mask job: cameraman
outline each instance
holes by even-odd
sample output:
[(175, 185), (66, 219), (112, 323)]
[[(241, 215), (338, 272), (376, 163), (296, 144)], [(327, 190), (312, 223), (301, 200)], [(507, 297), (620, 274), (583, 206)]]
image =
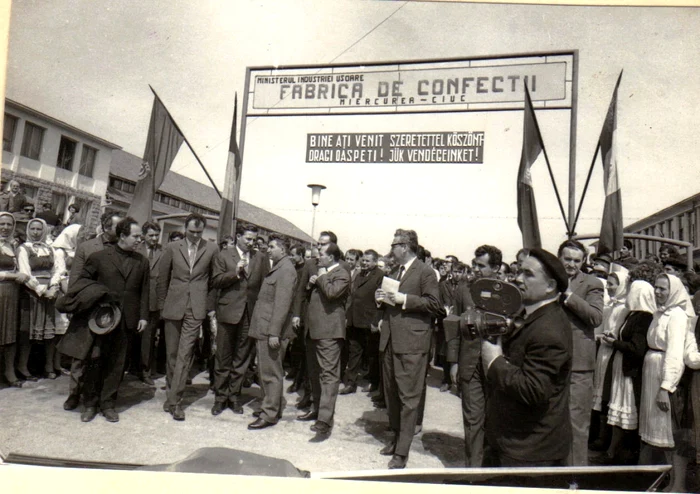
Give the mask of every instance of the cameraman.
[[(457, 338), (452, 339), (447, 342), (446, 360), (452, 364), (450, 372), (452, 382), (457, 384), (461, 394), (463, 422), (465, 433), (465, 463), (467, 467), (481, 467), (484, 459), (484, 432), (485, 410), (486, 406), (483, 369), (480, 360), (481, 347), (479, 339), (467, 338), (460, 334)], [(475, 278), (495, 278), (502, 261), (502, 253), (498, 248), (490, 245), (482, 245), (475, 250), (474, 254), (475, 258), (472, 262)], [(454, 306), (453, 313), (459, 315), (474, 305), (469, 288), (469, 283), (465, 278), (454, 291)]]
[(572, 441), (571, 423), (569, 417), (569, 383), (572, 361), (572, 337), (567, 317), (559, 302), (559, 295), (568, 289), (568, 275), (555, 255), (536, 247), (523, 262), (515, 281), (522, 294), (525, 313), (524, 326), (512, 330), (503, 343), (500, 338), (496, 344), (483, 339), (481, 346), (483, 365), (487, 377), (489, 394), (486, 413), (486, 434), (488, 442), (504, 467), (563, 466), (570, 450)]

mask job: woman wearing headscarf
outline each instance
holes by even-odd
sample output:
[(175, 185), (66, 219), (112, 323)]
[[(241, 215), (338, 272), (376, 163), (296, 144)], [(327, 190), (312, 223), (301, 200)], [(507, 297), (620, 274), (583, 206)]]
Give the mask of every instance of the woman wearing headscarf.
[(598, 339), (600, 343), (598, 350), (594, 375), (593, 414), (599, 420), (598, 437), (589, 447), (594, 450), (601, 450), (606, 447), (610, 436), (610, 429), (607, 425), (606, 410), (610, 392), (604, 393), (604, 384), (610, 382), (606, 377), (609, 368), (610, 358), (613, 352), (612, 344), (602, 338), (605, 334), (615, 339), (619, 333), (619, 329), (628, 312), (625, 306), (628, 288), (627, 282), (628, 278), (628, 270), (618, 264), (612, 264), (610, 273), (607, 277), (605, 285), (608, 295), (608, 302), (604, 305), (602, 329)]
[(48, 228), (43, 219), (32, 219), (27, 224), (27, 239), (17, 250), (18, 268), (20, 272), (30, 276), (31, 288), (27, 290), (29, 299), (29, 310), (22, 311), (23, 322), (20, 330), (18, 369), (29, 381), (32, 377), (28, 368), (29, 356), (32, 342), (43, 342), (45, 350), (45, 377), (54, 379), (58, 376), (54, 370), (54, 359), (56, 343), (55, 338), (55, 310), (53, 300), (58, 292), (58, 283), (60, 275), (56, 268), (53, 249), (46, 243)]
[[(69, 275), (78, 242), (82, 226), (78, 224), (66, 226), (55, 240), (51, 246), (54, 252), (54, 262), (59, 289), (61, 294), (66, 294), (69, 281)], [(56, 311), (55, 316), (55, 342), (57, 346), (60, 341), (60, 338), (65, 334), (70, 320), (66, 314)], [(69, 372), (61, 367), (60, 362), (60, 353), (55, 351), (54, 362), (54, 371), (68, 376)]]
[(627, 314), (617, 337), (603, 336), (603, 341), (611, 345), (613, 349), (610, 391), (607, 420), (612, 429), (612, 438), (606, 454), (605, 463), (616, 463), (618, 452), (626, 431), (636, 431), (638, 427), (638, 412), (641, 395), (642, 366), (647, 349), (647, 333), (656, 309), (654, 290), (651, 284), (643, 280), (636, 280), (631, 283), (626, 301)]
[(16, 253), (13, 238), (15, 223), (15, 217), (10, 212), (0, 212), (0, 352), (3, 356), (5, 377), (11, 386), (21, 388), (23, 383), (17, 378), (14, 368), (16, 352), (16, 344), (19, 322), (19, 284), (28, 281), (28, 276), (17, 271)]
[[(657, 306), (647, 336), (648, 350), (645, 356), (642, 374), (642, 386), (639, 425), (639, 432), (642, 443), (640, 454), (640, 464), (650, 464), (655, 447), (664, 452), (666, 463), (674, 462), (676, 442), (673, 434), (678, 431), (679, 423), (676, 419), (681, 411), (680, 393), (676, 392), (685, 368), (683, 360), (685, 341), (690, 319), (695, 316), (689, 297), (680, 279), (671, 274), (661, 274), (655, 280), (655, 295)], [(672, 485), (676, 488), (676, 475), (671, 471)]]

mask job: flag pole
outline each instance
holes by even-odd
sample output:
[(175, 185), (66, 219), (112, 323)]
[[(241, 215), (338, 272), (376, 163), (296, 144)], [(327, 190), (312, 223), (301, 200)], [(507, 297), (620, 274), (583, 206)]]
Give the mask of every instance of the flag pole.
[(152, 86), (149, 83), (149, 87), (153, 93), (155, 97), (159, 100), (171, 119), (175, 127), (182, 136), (184, 141), (187, 145), (200, 165), (205, 174), (211, 183), (214, 189), (221, 199), (222, 195), (216, 185), (207, 171), (201, 160), (196, 153), (187, 139), (185, 135), (179, 127), (173, 117), (167, 109), (167, 108)]
[[(566, 228), (568, 233), (570, 232), (569, 227), (564, 210), (563, 206), (556, 183), (553, 174), (545, 147), (543, 142), (538, 123), (536, 118), (533, 118), (538, 135), (538, 139), (544, 155), (550, 176), (554, 189), (562, 217), (565, 223)], [(531, 108), (533, 109), (533, 116), (534, 114), (534, 106), (533, 108), (527, 85), (525, 83), (525, 93)]]
[[(578, 75), (579, 55), (578, 50), (573, 50), (572, 77), (571, 109), (570, 128), (569, 159), (569, 180), (568, 203), (569, 209), (568, 224), (571, 225), (571, 221), (575, 214), (575, 200), (576, 166), (577, 120), (578, 92)], [(571, 226), (568, 230), (567, 236), (570, 240), (574, 234), (574, 226)]]
[(586, 181), (584, 187), (577, 211), (576, 212), (574, 223), (571, 228), (572, 232), (574, 231), (578, 221), (584, 199), (586, 195), (589, 184), (597, 157), (600, 150), (600, 140), (598, 142), (594, 156), (590, 166)]
[(237, 141), (239, 157), (239, 173), (237, 174), (235, 186), (235, 193), (233, 199), (233, 208), (234, 212), (233, 223), (233, 231), (236, 231), (238, 221), (237, 217), (239, 209), (240, 193), (242, 174), (243, 159), (245, 143), (247, 122), (248, 118), (247, 114), (250, 82), (250, 69), (249, 66), (246, 70), (245, 82), (241, 115), (241, 128), (239, 136), (241, 138)]

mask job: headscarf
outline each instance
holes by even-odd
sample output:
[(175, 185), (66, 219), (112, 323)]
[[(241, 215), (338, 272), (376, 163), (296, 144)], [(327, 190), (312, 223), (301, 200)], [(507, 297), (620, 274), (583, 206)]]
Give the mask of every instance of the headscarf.
[[(38, 218), (34, 218), (27, 221), (26, 231), (27, 239), (26, 243), (38, 245), (42, 245), (47, 246), (46, 241), (48, 234), (48, 227), (44, 219)], [(30, 225), (35, 222), (39, 222), (43, 228), (42, 234), (40, 239), (36, 240), (31, 239), (29, 231)]]
[(677, 276), (663, 273), (658, 277), (666, 277), (669, 281), (669, 295), (664, 305), (657, 308), (658, 311), (662, 312), (666, 312), (676, 307), (680, 307), (690, 319), (691, 318), (695, 317), (695, 313), (692, 302), (682, 282)]
[(612, 263), (610, 275), (615, 275), (619, 283), (618, 287), (611, 298), (611, 304), (621, 303), (624, 304), (628, 294), (628, 283), (629, 273), (628, 269), (623, 266), (616, 263)]
[(627, 296), (627, 286), (628, 270), (621, 266), (617, 265), (617, 267), (612, 270), (610, 274), (615, 276), (618, 280), (618, 286), (615, 292), (610, 299), (608, 308), (604, 311), (604, 315), (602, 331), (617, 337), (620, 328), (629, 312), (625, 305), (625, 300)]
[(77, 239), (82, 226), (79, 224), (72, 224), (63, 229), (63, 230), (55, 240), (51, 246), (55, 249), (63, 249), (70, 257), (74, 254), (77, 247)]
[(653, 314), (657, 309), (654, 292), (654, 287), (646, 281), (642, 280), (636, 280), (630, 285), (629, 292), (626, 299), (626, 307), (631, 311), (641, 311)]
[(0, 252), (5, 255), (12, 257), (15, 257), (13, 242), (13, 236), (16, 224), (16, 220), (13, 214), (5, 211), (0, 212), (0, 217), (9, 217), (12, 221), (12, 230), (7, 238), (0, 238)]

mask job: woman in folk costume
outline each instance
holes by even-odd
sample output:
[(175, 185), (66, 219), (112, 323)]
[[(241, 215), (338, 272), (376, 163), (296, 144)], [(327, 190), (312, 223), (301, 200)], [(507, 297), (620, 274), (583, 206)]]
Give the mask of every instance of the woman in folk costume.
[(19, 295), (20, 285), (28, 280), (28, 276), (17, 271), (16, 253), (13, 238), (16, 221), (12, 213), (6, 212), (0, 212), (0, 349), (4, 362), (4, 371), (5, 377), (11, 386), (21, 388), (23, 383), (17, 378), (14, 367), (16, 354), (16, 342), (19, 324)]
[[(686, 336), (690, 320), (695, 316), (690, 299), (680, 279), (674, 275), (662, 274), (655, 279), (655, 294), (657, 309), (647, 335), (648, 350), (645, 356), (642, 375), (642, 386), (639, 425), (639, 432), (642, 443), (640, 454), (640, 464), (651, 464), (654, 448), (663, 450), (666, 463), (672, 463), (676, 456), (674, 434), (678, 432), (680, 423), (677, 419), (682, 415), (682, 392), (676, 392), (685, 368), (683, 360)], [(674, 473), (672, 469), (672, 486), (677, 487)]]
[[(69, 281), (69, 275), (82, 227), (80, 224), (73, 224), (64, 228), (51, 246), (54, 252), (54, 262), (57, 275), (60, 294), (66, 294)], [(60, 338), (65, 334), (69, 323), (69, 316), (56, 310), (55, 317), (55, 342), (57, 346), (60, 341)], [(55, 351), (54, 362), (54, 372), (66, 375), (70, 373), (61, 367), (60, 362), (60, 353)]]
[(57, 375), (54, 369), (54, 357), (56, 352), (54, 300), (58, 292), (58, 284), (61, 274), (56, 268), (53, 249), (45, 242), (48, 232), (48, 227), (43, 219), (32, 219), (27, 224), (27, 240), (17, 250), (18, 270), (30, 277), (31, 288), (28, 290), (29, 304), (28, 310), (21, 311), (23, 319), (20, 331), (18, 369), (29, 380), (33, 380), (28, 368), (29, 356), (32, 342), (43, 342), (45, 350), (45, 377), (55, 379)]
[[(631, 283), (626, 301), (626, 307), (629, 311), (616, 337), (604, 336), (603, 340), (612, 346), (613, 350), (611, 374), (610, 395), (607, 418), (609, 424), (612, 428), (612, 437), (604, 462), (610, 464), (618, 462), (617, 454), (627, 431), (636, 431), (638, 427), (639, 413), (638, 413), (641, 397), (642, 365), (648, 348), (647, 341), (647, 333), (657, 308), (653, 286), (645, 280), (636, 280)], [(637, 433), (632, 441), (638, 444)], [(632, 447), (636, 450), (636, 445)]]
[[(610, 379), (605, 377), (609, 373), (610, 361), (613, 350), (612, 344), (602, 337), (608, 336), (615, 340), (618, 336), (620, 327), (629, 312), (625, 305), (628, 289), (628, 270), (615, 262), (611, 267), (611, 272), (607, 278), (606, 288), (609, 295), (609, 301), (604, 308), (603, 315), (602, 331), (599, 337), (600, 344), (598, 349), (594, 379), (593, 409), (599, 420), (599, 429), (598, 438), (589, 446), (594, 450), (602, 450), (607, 447), (611, 430), (607, 425), (607, 406), (609, 398), (609, 391)], [(604, 389), (607, 382), (608, 388)]]

